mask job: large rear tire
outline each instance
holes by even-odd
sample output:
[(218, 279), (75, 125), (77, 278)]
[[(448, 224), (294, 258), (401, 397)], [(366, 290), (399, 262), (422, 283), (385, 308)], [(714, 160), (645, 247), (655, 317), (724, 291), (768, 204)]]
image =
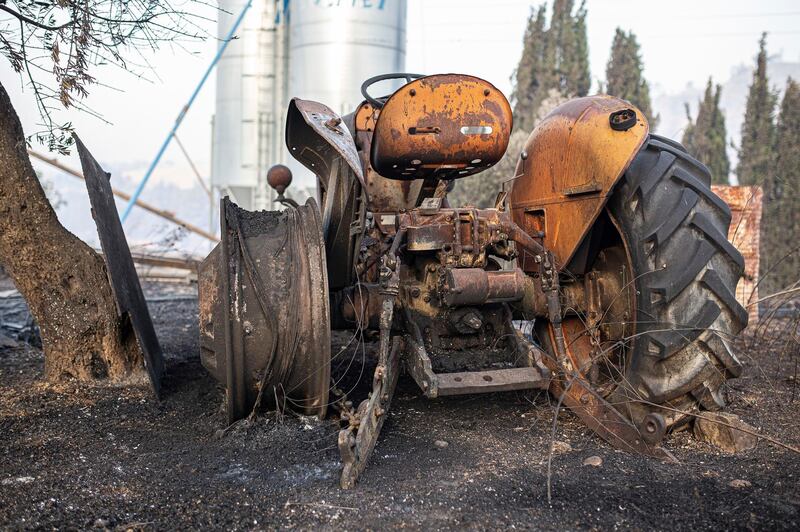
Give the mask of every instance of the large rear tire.
[(728, 378), (740, 376), (742, 366), (729, 347), (730, 339), (747, 325), (748, 314), (735, 298), (735, 290), (744, 268), (743, 258), (727, 238), (732, 213), (726, 203), (711, 191), (709, 170), (673, 141), (652, 134), (623, 176), (608, 205), (608, 213), (620, 233), (632, 271), (635, 290), (635, 335), (627, 340), (627, 352), (623, 383), (612, 392), (613, 403), (630, 405), (629, 414), (634, 421), (655, 410), (665, 418), (668, 427), (673, 427), (690, 418), (684, 413), (698, 409), (717, 410), (725, 405), (723, 386)]

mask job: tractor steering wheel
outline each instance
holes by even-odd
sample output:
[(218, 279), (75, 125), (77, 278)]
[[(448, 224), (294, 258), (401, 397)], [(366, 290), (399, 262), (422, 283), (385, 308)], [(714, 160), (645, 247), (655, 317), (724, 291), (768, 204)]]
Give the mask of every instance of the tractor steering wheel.
[(361, 93), (366, 100), (376, 109), (381, 109), (384, 105), (390, 95), (377, 98), (373, 98), (368, 92), (368, 88), (374, 84), (381, 81), (395, 79), (405, 79), (408, 84), (413, 80), (421, 78), (426, 76), (420, 74), (404, 73), (390, 73), (372, 77), (366, 80), (361, 87)]

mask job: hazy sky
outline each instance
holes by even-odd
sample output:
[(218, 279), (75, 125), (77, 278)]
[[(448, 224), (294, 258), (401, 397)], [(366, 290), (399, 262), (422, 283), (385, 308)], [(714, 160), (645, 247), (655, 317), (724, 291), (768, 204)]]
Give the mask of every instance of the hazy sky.
[[(678, 91), (689, 82), (704, 85), (709, 74), (723, 82), (734, 65), (750, 61), (757, 48), (757, 41), (761, 31), (769, 31), (769, 49), (771, 53), (782, 53), (787, 60), (800, 61), (800, 2), (788, 0), (781, 1), (681, 0), (660, 1), (644, 0), (588, 0), (588, 33), (592, 79), (603, 79), (615, 28), (632, 29), (641, 42), (647, 78), (668, 92)], [(522, 37), (530, 7), (540, 3), (514, 0), (473, 1), (453, 0), (411, 0), (409, 4), (408, 63), (425, 73), (445, 70), (470, 71), (494, 81), (501, 89), (510, 90), (509, 76), (519, 59)]]
[[(615, 27), (634, 30), (640, 41), (648, 78), (655, 92), (677, 92), (688, 84), (703, 86), (709, 74), (724, 82), (734, 66), (752, 63), (761, 31), (769, 31), (769, 52), (790, 61), (800, 61), (800, 2), (787, 0), (738, 1), (724, 0), (588, 0), (588, 25), (592, 78), (602, 80)], [(145, 73), (146, 80), (118, 70), (95, 71), (96, 77), (113, 88), (93, 87), (88, 104), (104, 115), (111, 125), (78, 113), (66, 116), (99, 160), (111, 163), (134, 178), (142, 175), (214, 52), (217, 43), (213, 40), (188, 46), (192, 53), (166, 46), (149, 59), (155, 70)], [(509, 78), (521, 54), (521, 42), (530, 6), (540, 3), (518, 0), (408, 0), (407, 71), (427, 73), (454, 72), (475, 74), (491, 81), (508, 94), (511, 87)], [(210, 123), (213, 112), (214, 86), (212, 78), (194, 105), (178, 134), (203, 174), (207, 176), (210, 159)], [(38, 118), (30, 91), (22, 88), (18, 77), (4, 60), (0, 66), (0, 74), (28, 133), (35, 131)], [(172, 145), (155, 176), (195, 187), (194, 180), (177, 147)], [(168, 199), (149, 197), (146, 191), (142, 198), (167, 207)], [(215, 24), (209, 24), (209, 31), (215, 35)]]

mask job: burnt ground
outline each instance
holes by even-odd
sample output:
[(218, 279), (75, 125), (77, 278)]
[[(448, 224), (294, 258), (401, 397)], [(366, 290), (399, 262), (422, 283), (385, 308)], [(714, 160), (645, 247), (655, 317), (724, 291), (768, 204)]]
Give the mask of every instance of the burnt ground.
[[(379, 529), (390, 527), (424, 528), (665, 529), (798, 529), (800, 525), (800, 456), (761, 441), (756, 449), (732, 457), (682, 432), (671, 436), (665, 444), (681, 462), (673, 465), (619, 452), (597, 439), (567, 411), (559, 415), (555, 439), (570, 444), (573, 450), (553, 456), (552, 505), (547, 504), (546, 480), (553, 407), (544, 394), (514, 393), (433, 400), (421, 398), (413, 383), (403, 377), (376, 451), (356, 490), (338, 489), (339, 457), (335, 446), (336, 422), (267, 414), (249, 426), (240, 426), (223, 434), (222, 391), (199, 364), (196, 301), (189, 299), (150, 301), (154, 321), (168, 359), (165, 397), (158, 403), (146, 388), (88, 387), (68, 383), (55, 385), (42, 381), (42, 352), (27, 346), (0, 350), (0, 524), (4, 528), (77, 528), (106, 527), (114, 529), (232, 528)], [(731, 410), (762, 431), (786, 443), (800, 447), (800, 396), (791, 377), (797, 360), (759, 347), (743, 349), (746, 375), (730, 384)], [(603, 459), (602, 467), (582, 466), (584, 459), (595, 454)], [(750, 487), (734, 488), (728, 483), (736, 479), (749, 481)], [(437, 440), (447, 441), (445, 449), (434, 444)]]

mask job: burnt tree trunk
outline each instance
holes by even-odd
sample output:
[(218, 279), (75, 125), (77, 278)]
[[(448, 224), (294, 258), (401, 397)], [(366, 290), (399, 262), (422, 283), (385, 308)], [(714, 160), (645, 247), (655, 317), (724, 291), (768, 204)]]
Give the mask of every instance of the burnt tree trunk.
[(96, 252), (61, 225), (42, 188), (29, 160), (21, 124), (4, 87), (0, 83), (0, 261), (26, 301), (40, 328), (45, 356), (45, 377), (50, 380), (73, 378), (86, 381), (99, 379), (124, 380), (143, 369), (142, 357), (129, 322), (119, 318), (103, 260)]

